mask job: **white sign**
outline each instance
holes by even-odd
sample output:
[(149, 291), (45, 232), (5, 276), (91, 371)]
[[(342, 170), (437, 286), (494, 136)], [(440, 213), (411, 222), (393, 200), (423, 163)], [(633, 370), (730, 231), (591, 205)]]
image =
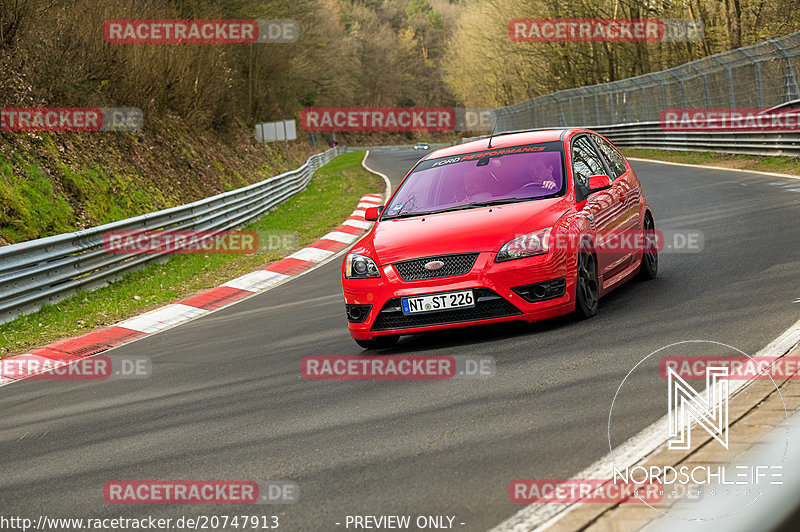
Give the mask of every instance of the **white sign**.
[(296, 120), (285, 120), (283, 121), (259, 123), (255, 127), (255, 137), (257, 141), (261, 143), (281, 141), (296, 140), (297, 136), (296, 131)]

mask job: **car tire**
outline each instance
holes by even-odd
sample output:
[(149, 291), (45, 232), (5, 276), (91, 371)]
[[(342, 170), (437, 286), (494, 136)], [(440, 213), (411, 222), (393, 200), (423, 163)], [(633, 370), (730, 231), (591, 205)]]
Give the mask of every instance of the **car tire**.
[(354, 339), (355, 342), (361, 347), (365, 349), (374, 349), (387, 348), (396, 345), (399, 339), (399, 335), (386, 335), (384, 336), (379, 336), (371, 340), (366, 340)]
[(599, 283), (597, 271), (597, 262), (594, 254), (587, 249), (582, 247), (578, 255), (576, 278), (575, 312), (574, 313), (576, 319), (581, 320), (589, 318), (597, 314), (599, 305)]
[(657, 276), (658, 268), (658, 246), (655, 239), (655, 228), (653, 218), (648, 212), (645, 216), (643, 227), (643, 234), (646, 247), (643, 251), (640, 268), (636, 278), (641, 281), (653, 279)]

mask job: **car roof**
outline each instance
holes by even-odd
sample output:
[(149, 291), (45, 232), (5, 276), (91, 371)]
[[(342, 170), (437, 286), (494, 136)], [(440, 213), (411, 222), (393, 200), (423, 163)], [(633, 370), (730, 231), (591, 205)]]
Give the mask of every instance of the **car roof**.
[[(505, 148), (517, 146), (544, 142), (555, 141), (562, 139), (565, 133), (572, 131), (586, 131), (578, 128), (557, 129), (539, 130), (508, 133), (496, 135), (492, 138), (491, 148)], [(424, 158), (426, 159), (454, 156), (488, 149), (489, 137), (480, 139), (437, 150)]]

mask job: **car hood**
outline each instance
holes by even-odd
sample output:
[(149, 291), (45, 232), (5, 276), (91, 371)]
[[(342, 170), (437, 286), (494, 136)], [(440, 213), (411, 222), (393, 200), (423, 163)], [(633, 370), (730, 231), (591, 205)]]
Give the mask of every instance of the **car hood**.
[(406, 259), (436, 255), (482, 251), (498, 251), (502, 245), (513, 238), (522, 234), (553, 226), (558, 219), (569, 207), (564, 197), (454, 211), (416, 217), (382, 221), (378, 223), (368, 238), (364, 239), (357, 247), (366, 252), (372, 252), (380, 265)]

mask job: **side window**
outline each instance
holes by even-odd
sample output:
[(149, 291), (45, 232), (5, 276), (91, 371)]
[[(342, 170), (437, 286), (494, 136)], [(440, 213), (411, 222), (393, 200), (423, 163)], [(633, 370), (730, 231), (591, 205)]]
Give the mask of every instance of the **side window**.
[(597, 154), (587, 136), (582, 136), (574, 141), (572, 148), (573, 173), (576, 179), (585, 186), (588, 187), (588, 177), (595, 175), (606, 175), (606, 170)]
[(612, 179), (616, 179), (625, 172), (627, 168), (624, 158), (609, 142), (602, 138), (595, 135), (593, 138), (599, 150), (607, 162), (612, 175), (611, 176)]

